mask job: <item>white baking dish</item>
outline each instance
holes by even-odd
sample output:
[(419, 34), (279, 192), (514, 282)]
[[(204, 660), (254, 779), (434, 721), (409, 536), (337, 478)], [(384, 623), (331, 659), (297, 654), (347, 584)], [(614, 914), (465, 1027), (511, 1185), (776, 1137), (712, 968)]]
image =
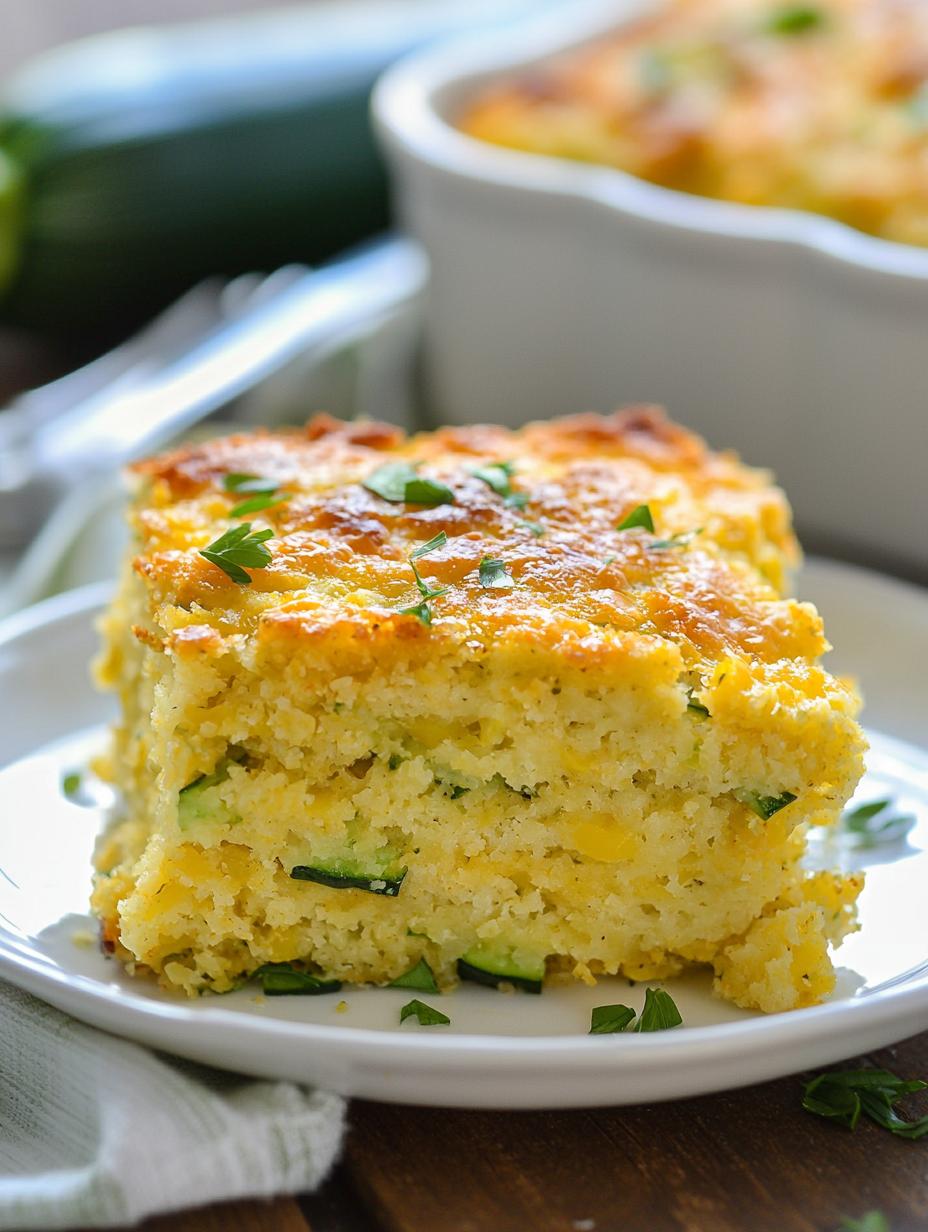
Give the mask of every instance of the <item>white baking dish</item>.
[(450, 123), (461, 101), (487, 82), (596, 36), (641, 6), (597, 2), (567, 5), (542, 20), (440, 47), (406, 60), (388, 73), (375, 92), (375, 116), (393, 167), (402, 217), (430, 254), (433, 269), (427, 344), (427, 382), (435, 414), (454, 423), (486, 419), (509, 422), (637, 400), (664, 402), (676, 417), (751, 460), (773, 466), (793, 499), (801, 529), (814, 544), (923, 574), (928, 571), (928, 250), (882, 241), (812, 214), (729, 204), (666, 190), (611, 169), (505, 150), (468, 138)]

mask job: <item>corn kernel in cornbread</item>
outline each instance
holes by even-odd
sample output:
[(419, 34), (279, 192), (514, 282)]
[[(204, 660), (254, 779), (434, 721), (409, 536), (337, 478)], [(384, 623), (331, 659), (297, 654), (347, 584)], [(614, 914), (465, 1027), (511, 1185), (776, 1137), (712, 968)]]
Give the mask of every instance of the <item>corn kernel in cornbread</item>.
[[(241, 435), (180, 450), (136, 467), (131, 559), (108, 617), (101, 677), (123, 703), (110, 761), (129, 816), (100, 843), (94, 904), (119, 958), (185, 992), (232, 989), (264, 962), (296, 962), (342, 981), (388, 983), (424, 957), (444, 987), (461, 971), (505, 976), (535, 988), (546, 971), (656, 979), (697, 963), (714, 967), (720, 993), (741, 1005), (776, 1011), (820, 1000), (834, 983), (827, 946), (851, 928), (859, 880), (802, 871), (806, 823), (835, 820), (862, 773), (856, 697), (818, 664), (827, 644), (815, 609), (783, 597), (797, 554), (785, 499), (765, 475), (708, 448), (650, 407), (605, 416), (580, 416), (523, 428), (461, 427), (408, 438), (384, 425), (315, 419), (302, 433)], [(248, 515), (254, 530), (270, 530), (269, 559), (238, 582), (199, 552), (235, 524), (241, 475), (258, 477), (277, 499)]]

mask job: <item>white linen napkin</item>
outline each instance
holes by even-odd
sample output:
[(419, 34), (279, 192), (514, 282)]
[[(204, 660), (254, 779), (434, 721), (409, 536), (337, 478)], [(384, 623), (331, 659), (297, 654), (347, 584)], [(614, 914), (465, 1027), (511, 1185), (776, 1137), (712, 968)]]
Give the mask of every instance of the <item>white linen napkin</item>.
[(14, 987), (0, 982), (0, 1230), (120, 1226), (134, 1223), (151, 1214), (237, 1198), (310, 1190), (321, 1182), (337, 1157), (344, 1131), (345, 1103), (341, 1097), (288, 1083), (252, 1080), (166, 1057), (84, 1025)]

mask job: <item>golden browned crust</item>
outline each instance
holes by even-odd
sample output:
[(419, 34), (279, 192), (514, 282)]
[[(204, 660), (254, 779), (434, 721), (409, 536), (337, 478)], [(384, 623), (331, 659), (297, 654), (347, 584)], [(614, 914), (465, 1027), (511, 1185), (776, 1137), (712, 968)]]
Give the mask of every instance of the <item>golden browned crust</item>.
[[(509, 639), (581, 647), (585, 656), (614, 653), (640, 634), (677, 641), (689, 661), (718, 657), (728, 649), (764, 661), (818, 654), (824, 645), (817, 616), (808, 608), (780, 601), (774, 588), (797, 557), (785, 499), (763, 473), (746, 468), (731, 454), (716, 454), (654, 407), (636, 407), (607, 416), (581, 415), (513, 430), (490, 426), (456, 427), (406, 438), (392, 426), (315, 418), (304, 431), (244, 434), (181, 448), (134, 468), (143, 483), (134, 519), (141, 546), (133, 566), (148, 584), (153, 603), (174, 605), (190, 614), (175, 619), (171, 648), (180, 653), (220, 649), (222, 638), (256, 630), (262, 639), (333, 636), (363, 643), (436, 637)], [(240, 587), (198, 552), (232, 524), (228, 511), (241, 499), (223, 490), (223, 478), (232, 472), (275, 480), (291, 498), (252, 517), (255, 524), (274, 529), (269, 567), (252, 571), (252, 586)], [(454, 502), (431, 507), (389, 502), (363, 486), (363, 480), (387, 461), (408, 461), (453, 490)], [(408, 554), (442, 530), (448, 543), (421, 561), (422, 573), (450, 591), (433, 602), (432, 628), (396, 610), (417, 600)], [(472, 471), (493, 461), (513, 463), (512, 489), (525, 495), (524, 507), (509, 503)], [(509, 590), (487, 589), (480, 583), (479, 564), (485, 556), (502, 559), (516, 584)], [(638, 504), (650, 505), (656, 532), (615, 529)], [(659, 540), (699, 531), (677, 548), (659, 548)]]

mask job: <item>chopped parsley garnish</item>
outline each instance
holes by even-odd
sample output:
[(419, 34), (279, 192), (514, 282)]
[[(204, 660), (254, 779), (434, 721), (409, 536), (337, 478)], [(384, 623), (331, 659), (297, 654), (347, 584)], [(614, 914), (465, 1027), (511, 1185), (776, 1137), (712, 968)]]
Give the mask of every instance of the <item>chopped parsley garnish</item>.
[(292, 494), (280, 490), (280, 485), (276, 480), (263, 478), (255, 475), (244, 473), (230, 473), (223, 478), (223, 486), (226, 491), (238, 495), (243, 495), (248, 498), (230, 509), (230, 516), (239, 517), (268, 508), (278, 503), (291, 499)]
[(866, 1213), (858, 1219), (847, 1217), (843, 1219), (838, 1232), (891, 1232), (890, 1226), (886, 1217), (881, 1211), (873, 1210)]
[(268, 963), (261, 966), (253, 974), (262, 982), (262, 991), (268, 996), (291, 995), (318, 995), (340, 991), (342, 985), (340, 980), (326, 980), (319, 976), (295, 969), (290, 963)]
[(397, 609), (397, 614), (414, 616), (427, 626), (431, 626), (432, 622), (432, 612), (427, 601), (422, 601), (420, 603)]
[(696, 700), (693, 695), (693, 690), (688, 690), (687, 711), (702, 718), (707, 718), (711, 717), (709, 709), (703, 704)]
[(398, 609), (399, 614), (416, 616), (423, 624), (430, 626), (432, 622), (432, 612), (429, 605), (430, 601), (447, 593), (451, 590), (450, 586), (433, 587), (423, 579), (415, 561), (447, 544), (447, 533), (442, 531), (418, 547), (409, 555), (408, 560), (414, 574), (416, 585), (422, 598), (420, 603)]
[(416, 560), (444, 546), (447, 542), (447, 535), (445, 531), (440, 531), (429, 540), (417, 547), (409, 556), (410, 561)]
[(635, 507), (617, 527), (617, 531), (624, 531), (637, 528), (642, 528), (653, 533), (655, 528), (651, 511), (647, 504), (642, 504)]
[(523, 519), (519, 519), (519, 524), (529, 530), (536, 538), (540, 538), (546, 533), (546, 529), (544, 525), (540, 523)]
[[(683, 1020), (671, 996), (664, 989), (648, 987), (645, 993), (645, 1003), (640, 1016), (632, 1029), (635, 1032), (650, 1032), (671, 1029), (682, 1024)], [(610, 1034), (626, 1031), (636, 1016), (635, 1011), (623, 1004), (596, 1007), (592, 1010), (590, 1034)]]
[(842, 814), (841, 829), (844, 834), (849, 836), (853, 845), (859, 847), (870, 847), (883, 843), (888, 843), (903, 838), (915, 824), (915, 817), (909, 814), (894, 814), (893, 809), (893, 802), (889, 797), (848, 809)]
[(825, 23), (825, 14), (821, 9), (813, 5), (800, 3), (781, 6), (773, 11), (768, 17), (763, 28), (765, 33), (780, 36), (791, 36), (804, 33), (821, 28)]
[(76, 771), (72, 771), (64, 774), (61, 781), (61, 788), (64, 795), (69, 798), (73, 798), (79, 793), (82, 783), (82, 776), (80, 772)]
[[(636, 529), (643, 529), (651, 533), (655, 533), (655, 526), (653, 516), (648, 504), (642, 504), (635, 507), (615, 529), (620, 532)], [(700, 527), (691, 531), (678, 533), (666, 538), (654, 540), (648, 545), (651, 549), (660, 550), (665, 550), (685, 547), (694, 537), (701, 533), (704, 528)]]
[(268, 495), (276, 492), (280, 485), (277, 481), (245, 473), (232, 473), (225, 476), (223, 480), (223, 486), (226, 491), (237, 495), (252, 494), (259, 494)]
[(439, 992), (433, 973), (428, 963), (424, 958), (420, 959), (409, 971), (393, 980), (388, 986), (395, 988), (402, 988), (431, 993)]
[(645, 994), (645, 1003), (640, 1016), (634, 1028), (635, 1032), (650, 1032), (671, 1029), (681, 1025), (683, 1021), (678, 1009), (671, 996), (664, 989), (648, 987)]
[(454, 503), (454, 495), (450, 488), (438, 481), (420, 477), (416, 467), (404, 461), (383, 464), (362, 482), (366, 489), (392, 503), (406, 503), (430, 506)]
[(652, 542), (649, 547), (654, 550), (668, 550), (682, 548), (688, 545), (697, 535), (701, 534), (704, 528), (700, 527), (691, 531), (679, 533), (664, 539), (660, 539)]
[(287, 492), (275, 492), (258, 494), (249, 498), (233, 507), (230, 511), (230, 517), (240, 517), (261, 511), (292, 499), (292, 494)]
[(618, 1004), (594, 1007), (591, 1014), (591, 1024), (589, 1034), (608, 1034), (622, 1032), (636, 1017), (636, 1011), (624, 1005)]
[(514, 508), (524, 508), (529, 498), (527, 493), (516, 491), (511, 487), (511, 478), (515, 470), (515, 463), (510, 461), (495, 463), (488, 463), (473, 469), (471, 474), (491, 488), (496, 494), (504, 498), (506, 504)]
[(802, 1105), (805, 1110), (836, 1122), (851, 1130), (855, 1129), (862, 1114), (899, 1137), (916, 1140), (928, 1135), (928, 1114), (910, 1122), (900, 1117), (895, 1106), (904, 1096), (928, 1089), (928, 1083), (920, 1080), (903, 1081), (885, 1069), (867, 1069), (859, 1070), (841, 1070), (822, 1073), (804, 1085)]
[(510, 461), (495, 463), (488, 463), (480, 467), (474, 468), (471, 473), (494, 490), (499, 495), (504, 497), (508, 496), (511, 490), (510, 480), (516, 465)]
[(454, 503), (454, 495), (450, 488), (440, 482), (426, 478), (414, 477), (405, 483), (405, 502), (430, 506), (448, 503)]
[(791, 803), (797, 798), (795, 794), (787, 791), (777, 796), (770, 796), (746, 789), (740, 789), (733, 792), (736, 799), (751, 810), (763, 820), (767, 820), (779, 811)]
[(400, 1023), (404, 1022), (408, 1017), (415, 1017), (420, 1025), (449, 1025), (451, 1020), (448, 1016), (417, 999), (414, 999), (401, 1008), (400, 1015)]
[(514, 579), (506, 571), (506, 566), (503, 560), (484, 556), (479, 565), (479, 579), (482, 587), (487, 588), (507, 589), (514, 586)]
[(245, 522), (228, 530), (198, 554), (224, 571), (232, 580), (241, 585), (251, 585), (252, 579), (243, 567), (254, 569), (265, 568), (272, 558), (271, 553), (264, 545), (267, 540), (273, 537), (274, 532), (270, 529), (252, 532), (251, 523)]

